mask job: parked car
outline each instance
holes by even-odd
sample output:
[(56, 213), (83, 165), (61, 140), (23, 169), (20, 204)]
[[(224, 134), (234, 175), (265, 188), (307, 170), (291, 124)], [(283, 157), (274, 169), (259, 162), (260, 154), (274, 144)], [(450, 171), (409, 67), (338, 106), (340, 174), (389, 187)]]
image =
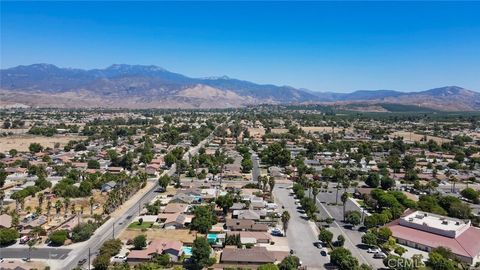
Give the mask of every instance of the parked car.
[(282, 231), (278, 229), (273, 229), (271, 233), (273, 236), (282, 236), (284, 235)]
[(112, 263), (113, 262), (124, 262), (128, 259), (127, 258), (126, 256), (117, 255), (111, 258)]
[(320, 250), (320, 254), (323, 256), (327, 256), (328, 255), (328, 251), (327, 248), (323, 247), (325, 248), (323, 248)]
[(387, 257), (388, 256), (384, 253), (382, 252), (378, 252), (376, 253), (375, 253), (373, 257), (376, 258), (383, 259)]
[(315, 247), (319, 248), (319, 249), (323, 247), (323, 243), (321, 242), (315, 242), (313, 243)]
[(380, 248), (370, 248), (366, 251), (369, 253), (373, 253), (374, 254), (382, 251), (381, 250)]
[(87, 259), (85, 258), (82, 259), (78, 261), (78, 266), (81, 266), (86, 263)]
[(20, 239), (20, 244), (24, 244), (28, 242), (30, 239), (30, 237), (28, 236), (22, 236)]

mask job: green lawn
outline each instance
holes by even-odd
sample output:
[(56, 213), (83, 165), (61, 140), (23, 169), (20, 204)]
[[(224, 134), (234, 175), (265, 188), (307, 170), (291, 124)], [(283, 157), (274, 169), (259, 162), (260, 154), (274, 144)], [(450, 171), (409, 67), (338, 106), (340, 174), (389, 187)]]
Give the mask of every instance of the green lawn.
[(141, 225), (136, 221), (132, 223), (127, 227), (130, 229), (142, 229), (146, 228), (144, 229), (150, 228), (153, 223), (154, 222), (146, 222), (144, 221)]

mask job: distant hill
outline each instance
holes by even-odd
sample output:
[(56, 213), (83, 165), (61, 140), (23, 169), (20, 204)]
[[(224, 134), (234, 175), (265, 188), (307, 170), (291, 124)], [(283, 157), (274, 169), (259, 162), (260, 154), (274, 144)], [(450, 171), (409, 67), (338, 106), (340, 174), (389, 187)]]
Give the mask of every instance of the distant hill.
[(268, 84), (259, 84), (227, 77), (193, 78), (166, 70), (158, 66), (135, 65), (113, 65), (103, 69), (93, 69), (89, 70), (66, 68), (62, 68), (49, 64), (35, 64), (0, 70), (0, 105), (11, 104), (22, 104), (30, 106), (49, 107), (116, 107), (139, 108), (215, 108), (238, 107), (254, 104), (269, 103), (273, 104), (330, 103), (390, 103), (412, 105), (440, 110), (480, 110), (480, 93), (454, 86), (438, 88), (420, 92), (405, 93), (392, 90), (362, 90), (349, 93), (336, 93), (318, 92), (286, 86), (279, 86)]

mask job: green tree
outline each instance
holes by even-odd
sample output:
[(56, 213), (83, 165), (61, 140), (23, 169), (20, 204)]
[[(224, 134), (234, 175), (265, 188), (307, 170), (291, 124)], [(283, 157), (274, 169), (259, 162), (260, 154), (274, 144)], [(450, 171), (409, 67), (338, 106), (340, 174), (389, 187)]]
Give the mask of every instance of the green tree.
[(442, 254), (438, 252), (433, 251), (429, 253), (429, 258), (427, 262), (427, 265), (431, 267), (432, 270), (452, 270), (456, 269), (454, 262), (448, 258), (443, 256)]
[(337, 241), (335, 242), (335, 246), (339, 247), (343, 247), (343, 246), (345, 242), (345, 238), (344, 236), (340, 234), (340, 235), (337, 236)]
[(165, 189), (165, 191), (168, 185), (169, 185), (171, 181), (171, 177), (165, 174), (166, 175), (161, 176), (158, 181), (159, 186)]
[(365, 182), (369, 187), (373, 188), (377, 188), (379, 186), (380, 182), (380, 177), (378, 173), (375, 173), (373, 172), (369, 174), (366, 179)]
[(402, 166), (404, 167), (405, 171), (409, 171), (414, 169), (416, 164), (416, 158), (414, 156), (410, 155), (405, 155), (402, 161)]
[(91, 159), (92, 160), (88, 160), (87, 167), (90, 169), (100, 169), (100, 165), (99, 161)]
[(31, 143), (29, 146), (29, 151), (32, 153), (37, 153), (43, 150), (43, 146), (38, 143)]
[(146, 240), (146, 236), (144, 235), (137, 235), (133, 240), (134, 249), (139, 250), (140, 250), (146, 247), (147, 245)]
[(465, 189), (461, 191), (461, 195), (466, 198), (470, 200), (475, 203), (478, 203), (479, 201), (479, 192), (472, 188), (465, 188)]
[(215, 215), (212, 210), (209, 206), (198, 206), (194, 208), (194, 216), (192, 220), (191, 227), (191, 229), (196, 230), (201, 233), (206, 233), (211, 229), (212, 225), (216, 223), (216, 220)]
[(323, 228), (320, 231), (319, 236), (318, 234), (318, 239), (323, 242), (327, 243), (331, 243), (333, 238), (333, 233), (328, 230), (329, 229)]
[(233, 206), (233, 197), (230, 193), (227, 194), (223, 196), (218, 196), (216, 200), (215, 201), (217, 206), (221, 208), (222, 208), (224, 215), (226, 215), (227, 214), (229, 209)]
[(192, 248), (192, 258), (191, 256), (192, 264), (192, 269), (197, 270), (203, 269), (204, 267), (209, 266), (211, 262), (210, 258), (211, 252), (211, 248), (206, 238), (204, 237), (199, 237), (194, 240)]
[(289, 255), (282, 260), (278, 266), (279, 269), (282, 270), (297, 270), (300, 265), (300, 261), (298, 257), (291, 255)]
[(361, 216), (360, 212), (356, 211), (348, 211), (346, 215), (346, 221), (349, 225), (350, 224), (355, 227), (361, 223)]
[(50, 240), (52, 245), (56, 246), (60, 246), (64, 244), (64, 243), (68, 237), (68, 232), (65, 230), (60, 230), (52, 232), (49, 236), (49, 240)]
[(0, 228), (0, 245), (9, 245), (14, 243), (19, 236), (19, 234), (16, 229), (10, 228)]
[(370, 231), (369, 231), (363, 235), (362, 236), (362, 240), (361, 240), (363, 244), (365, 244), (369, 246), (376, 246), (378, 242), (377, 241), (377, 235), (374, 233)]
[(110, 258), (112, 257), (107, 254), (100, 254), (99, 256), (95, 257), (95, 258), (92, 264), (95, 270), (107, 270), (110, 264)]
[(387, 190), (395, 186), (395, 180), (389, 177), (383, 177), (381, 180), (380, 186), (381, 184), (382, 189)]

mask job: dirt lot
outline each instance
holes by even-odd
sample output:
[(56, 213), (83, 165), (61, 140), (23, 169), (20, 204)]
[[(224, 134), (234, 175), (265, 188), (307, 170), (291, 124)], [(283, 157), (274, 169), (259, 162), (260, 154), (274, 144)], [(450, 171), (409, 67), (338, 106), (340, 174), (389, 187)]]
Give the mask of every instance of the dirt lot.
[[(83, 206), (83, 217), (90, 216), (90, 202), (89, 204), (90, 197), (86, 197), (84, 198), (74, 198), (70, 199), (70, 205), (75, 204), (75, 211), (81, 211)], [(102, 206), (107, 198), (104, 194), (103, 196), (99, 191), (94, 191), (93, 196), (95, 203), (101, 206), (94, 210), (93, 211), (94, 214), (102, 214), (103, 210)], [(25, 214), (29, 211), (33, 213), (38, 205), (38, 197), (27, 197), (25, 201), (24, 209), (22, 213)], [(56, 216), (55, 204), (59, 199), (63, 204), (64, 198), (54, 198), (50, 199), (45, 198), (42, 205), (42, 214), (47, 214), (47, 201), (50, 200), (52, 203), (52, 208), (50, 209), (50, 213), (51, 217)], [(70, 214), (71, 212), (71, 206), (69, 206), (67, 213)], [(60, 212), (63, 216), (64, 212), (64, 208), (62, 206), (62, 210)], [(11, 207), (15, 207), (14, 203)]]
[(40, 143), (44, 147), (48, 147), (53, 148), (55, 143), (60, 143), (60, 148), (67, 144), (71, 140), (79, 140), (84, 139), (87, 137), (80, 136), (62, 135), (58, 135), (50, 137), (37, 136), (29, 135), (20, 136), (14, 135), (16, 136), (0, 137), (0, 152), (4, 152), (13, 149), (20, 151), (28, 151), (28, 148), (31, 143)]
[(192, 243), (196, 237), (196, 232), (192, 232), (191, 234), (189, 230), (177, 230), (155, 229), (150, 229), (146, 231), (142, 232), (141, 230), (129, 229), (125, 229), (121, 234), (119, 238), (124, 241), (135, 238), (135, 236), (143, 234), (146, 235), (148, 241), (156, 239), (163, 239), (171, 241), (180, 241), (184, 243)]
[[(326, 126), (307, 126), (303, 127), (302, 125), (301, 129), (308, 133), (309, 132), (327, 132), (331, 133), (332, 131), (332, 127)], [(340, 127), (335, 127), (334, 132), (337, 133), (343, 131), (344, 128)], [(344, 130), (347, 131), (351, 131), (350, 127)]]
[(288, 132), (288, 129), (280, 128), (274, 128), (270, 130), (272, 131), (271, 132), (275, 134), (283, 134)]
[(255, 137), (257, 136), (261, 137), (261, 136), (265, 135), (265, 129), (263, 128), (248, 128), (248, 132), (249, 132), (251, 136)]
[[(398, 131), (391, 134), (392, 137), (402, 137), (406, 140), (416, 141), (419, 142), (423, 139), (424, 135), (417, 134), (412, 132), (402, 131)], [(450, 139), (440, 138), (442, 137), (428, 136), (427, 134), (427, 141), (429, 140), (433, 140), (438, 143), (440, 144), (451, 141)]]

